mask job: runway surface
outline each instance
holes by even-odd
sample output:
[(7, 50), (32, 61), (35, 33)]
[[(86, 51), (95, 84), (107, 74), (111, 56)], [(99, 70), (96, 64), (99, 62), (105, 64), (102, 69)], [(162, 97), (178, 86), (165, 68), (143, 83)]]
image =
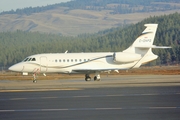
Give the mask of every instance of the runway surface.
[(54, 80), (50, 81), (42, 80), (35, 84), (31, 83), (31, 81), (10, 81), (6, 80), (0, 81), (0, 120), (51, 120), (49, 119), (56, 120), (102, 120), (100, 119), (107, 120), (111, 119), (116, 120), (179, 120), (180, 116), (180, 75), (146, 75), (144, 76), (121, 76), (113, 77), (115, 76), (104, 77), (103, 81), (97, 82), (92, 81), (90, 82), (86, 82), (81, 79), (67, 80)]

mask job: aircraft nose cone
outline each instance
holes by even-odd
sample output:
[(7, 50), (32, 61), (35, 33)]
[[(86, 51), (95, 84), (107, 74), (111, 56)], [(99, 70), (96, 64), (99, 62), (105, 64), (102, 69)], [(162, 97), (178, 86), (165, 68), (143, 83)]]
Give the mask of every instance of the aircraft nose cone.
[(12, 71), (21, 72), (23, 70), (23, 66), (19, 64), (16, 64), (8, 68), (11, 72)]
[(16, 69), (14, 68), (16, 67), (12, 66), (8, 68), (8, 70), (13, 71)]

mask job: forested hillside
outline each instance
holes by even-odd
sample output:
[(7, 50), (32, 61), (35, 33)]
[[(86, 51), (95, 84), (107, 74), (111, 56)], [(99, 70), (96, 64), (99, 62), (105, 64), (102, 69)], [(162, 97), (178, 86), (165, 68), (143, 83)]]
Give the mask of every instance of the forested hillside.
[(123, 14), (139, 12), (148, 12), (161, 11), (165, 11), (175, 9), (180, 9), (180, 5), (177, 3), (180, 3), (180, 1), (178, 0), (72, 0), (72, 1), (64, 3), (54, 4), (55, 5), (50, 5), (39, 7), (33, 7), (35, 8), (30, 7), (22, 9), (13, 10), (9, 11), (4, 11), (0, 14), (17, 14), (22, 15), (24, 14), (29, 15), (35, 13), (43, 12), (49, 10), (55, 9), (59, 7), (66, 7), (70, 8), (65, 11), (67, 11), (75, 9), (91, 10), (95, 10), (99, 11), (104, 10), (112, 10), (111, 14)]
[(111, 32), (101, 32), (101, 34), (87, 35), (83, 35), (76, 37), (65, 37), (57, 35), (49, 34), (42, 34), (38, 32), (25, 32), (17, 30), (16, 32), (6, 32), (0, 33), (0, 66), (8, 66), (13, 64), (22, 60), (26, 57), (33, 54), (43, 53), (47, 52), (48, 53), (56, 52), (54, 53), (64, 52), (67, 50), (70, 52), (86, 52), (109, 51), (121, 51), (131, 45), (134, 40), (138, 37), (144, 29), (144, 24), (149, 23), (158, 23), (159, 25), (156, 36), (155, 43), (153, 44), (159, 45), (163, 45), (172, 46), (172, 49), (160, 49), (154, 51), (160, 58), (156, 61), (150, 64), (156, 65), (177, 64), (180, 60), (180, 22), (180, 13), (176, 13), (166, 16), (156, 17), (152, 17), (145, 20), (137, 24), (128, 26), (124, 28), (120, 28), (112, 29)]
[(137, 23), (142, 20), (151, 16), (168, 15), (176, 12), (180, 12), (180, 0), (73, 0), (69, 2), (50, 5), (39, 7), (28, 7), (28, 8), (6, 11), (0, 13), (0, 32), (12, 31), (23, 30), (21, 31), (32, 32), (49, 33), (62, 35), (65, 36), (76, 36), (83, 33), (94, 33), (114, 27), (124, 26), (124, 25)]

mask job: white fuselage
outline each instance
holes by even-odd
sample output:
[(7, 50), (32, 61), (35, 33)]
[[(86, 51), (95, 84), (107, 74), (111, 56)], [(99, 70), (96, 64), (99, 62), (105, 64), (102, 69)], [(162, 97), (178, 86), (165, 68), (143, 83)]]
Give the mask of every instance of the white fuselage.
[[(24, 60), (23, 61), (12, 66), (9, 69), (13, 71), (29, 73), (39, 72), (42, 73), (55, 73), (53, 72), (60, 73), (83, 73), (96, 71), (120, 70), (118, 69), (128, 69), (134, 66), (137, 61), (134, 61), (126, 63), (118, 63), (114, 61), (113, 53), (111, 52), (107, 52), (103, 53), (56, 53), (50, 54), (52, 53), (46, 54), (41, 54), (33, 55), (28, 57)], [(121, 55), (122, 59), (126, 57), (126, 54)], [(128, 53), (127, 56), (130, 56)]]

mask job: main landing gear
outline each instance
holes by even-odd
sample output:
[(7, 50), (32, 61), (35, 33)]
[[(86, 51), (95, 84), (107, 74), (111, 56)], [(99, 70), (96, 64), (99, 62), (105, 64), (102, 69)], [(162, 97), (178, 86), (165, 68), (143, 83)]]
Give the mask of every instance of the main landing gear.
[[(100, 79), (100, 74), (98, 73), (96, 73), (94, 77), (94, 81), (100, 81), (101, 77)], [(85, 81), (91, 81), (91, 78), (88, 73), (87, 75), (86, 73), (85, 77)]]
[(85, 81), (91, 81), (91, 76), (90, 78), (89, 74), (86, 74), (85, 77)]

